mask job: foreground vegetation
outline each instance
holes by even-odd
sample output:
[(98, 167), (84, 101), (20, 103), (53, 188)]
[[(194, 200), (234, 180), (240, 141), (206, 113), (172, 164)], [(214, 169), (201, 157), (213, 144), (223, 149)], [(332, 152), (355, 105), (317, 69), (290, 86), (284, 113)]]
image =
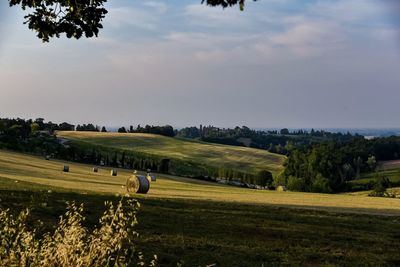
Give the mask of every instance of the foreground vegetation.
[[(153, 257), (153, 253), (157, 255), (159, 266), (175, 266), (178, 262), (186, 266), (203, 266), (214, 263), (219, 266), (299, 266), (399, 266), (400, 258), (398, 251), (400, 234), (399, 222), (400, 217), (339, 213), (268, 206), (201, 200), (140, 198), (141, 208), (138, 214), (139, 225), (135, 228), (139, 233), (136, 243), (137, 248), (142, 251), (148, 263)], [(84, 202), (86, 208), (83, 214), (86, 218), (83, 225), (92, 230), (98, 223), (98, 218), (102, 214), (104, 201), (118, 201), (119, 197), (100, 194), (85, 194), (69, 192), (62, 189), (52, 188), (49, 194), (47, 186), (31, 189), (29, 184), (17, 183), (18, 188), (11, 189), (17, 184), (13, 183), (7, 189), (1, 182), (0, 197), (0, 209), (9, 208), (15, 213), (27, 206), (33, 208), (28, 224), (32, 229), (38, 219), (44, 222), (39, 234), (53, 230), (58, 221), (58, 216), (64, 213), (67, 201)]]
[[(145, 264), (142, 253), (137, 250), (135, 242), (138, 235), (134, 228), (137, 224), (136, 213), (139, 205), (134, 199), (126, 198), (120, 200), (117, 205), (106, 201), (106, 209), (99, 220), (98, 225), (93, 231), (88, 231), (83, 224), (85, 217), (83, 216), (84, 204), (77, 205), (73, 202), (67, 203), (67, 212), (61, 216), (56, 229), (43, 235), (37, 233), (39, 226), (29, 230), (28, 219), (31, 212), (29, 208), (23, 210), (16, 216), (10, 213), (10, 209), (0, 210), (0, 266), (46, 266), (50, 267), (65, 266), (77, 267), (94, 266), (141, 266)], [(155, 266), (156, 256), (148, 265)], [(38, 225), (42, 225), (42, 221), (38, 220)]]

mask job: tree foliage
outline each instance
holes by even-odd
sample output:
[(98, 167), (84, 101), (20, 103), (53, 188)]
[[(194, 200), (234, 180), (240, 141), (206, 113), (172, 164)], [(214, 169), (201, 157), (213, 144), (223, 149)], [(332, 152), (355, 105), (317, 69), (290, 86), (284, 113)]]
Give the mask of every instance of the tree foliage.
[(312, 130), (309, 132), (305, 130), (296, 130), (290, 131), (286, 128), (279, 130), (255, 130), (245, 126), (232, 128), (221, 128), (210, 125), (211, 126), (206, 126), (200, 125), (200, 127), (188, 127), (180, 129), (177, 133), (177, 136), (185, 138), (198, 139), (205, 142), (222, 144), (240, 146), (249, 146), (255, 148), (268, 150), (273, 153), (283, 154), (287, 155), (295, 148), (312, 145), (312, 144), (335, 140), (342, 142), (363, 137), (357, 135), (338, 133), (334, 133), (322, 130)]
[[(202, 0), (202, 3), (206, 3), (207, 5), (214, 6), (221, 6), (224, 8), (233, 6), (239, 4), (240, 8), (240, 10), (244, 11), (245, 1), (246, 0)], [(252, 1), (256, 1), (258, 0), (254, 0)]]
[[(288, 178), (292, 176), (303, 180), (304, 187), (304, 191), (321, 192), (338, 192), (348, 190), (349, 181), (358, 179), (362, 173), (374, 171), (377, 165), (377, 161), (391, 160), (395, 160), (399, 159), (400, 151), (400, 137), (393, 136), (385, 138), (378, 138), (371, 140), (367, 140), (363, 138), (357, 138), (344, 142), (333, 140), (320, 143), (316, 143), (305, 147), (297, 147), (289, 153), (287, 160), (285, 164), (284, 176)], [(297, 182), (292, 179), (292, 183)]]
[(88, 38), (94, 36), (98, 36), (99, 30), (103, 27), (101, 22), (107, 13), (107, 11), (104, 7), (106, 0), (77, 0), (73, 1), (67, 0), (9, 0), (10, 6), (20, 5), (23, 10), (29, 9), (30, 13), (25, 16), (25, 21), (24, 23), (28, 25), (28, 28), (37, 32), (37, 37), (47, 43), (52, 37), (60, 37), (60, 34), (65, 33), (68, 38), (72, 38), (80, 39), (83, 35)]

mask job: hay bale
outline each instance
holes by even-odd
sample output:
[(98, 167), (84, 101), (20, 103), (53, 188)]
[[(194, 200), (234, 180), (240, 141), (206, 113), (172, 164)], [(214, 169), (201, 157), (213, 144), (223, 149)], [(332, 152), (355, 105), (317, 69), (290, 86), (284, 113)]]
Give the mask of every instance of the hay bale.
[(93, 172), (97, 173), (98, 171), (98, 167), (93, 167)]
[(278, 191), (282, 192), (287, 191), (287, 188), (284, 186), (279, 186), (275, 189)]
[(133, 175), (127, 179), (126, 185), (126, 189), (128, 193), (136, 193), (139, 187), (139, 181), (136, 176), (137, 175)]
[(113, 169), (111, 171), (111, 176), (117, 176), (117, 170)]
[(69, 172), (69, 165), (64, 165), (63, 168), (63, 172)]
[(146, 176), (140, 175), (132, 175), (132, 176), (128, 178), (126, 185), (127, 192), (130, 193), (138, 193), (145, 194), (149, 191), (150, 187), (150, 183)]
[(45, 159), (48, 160), (50, 160), (50, 156), (48, 155), (46, 155)]
[(136, 175), (136, 176), (139, 181), (139, 187), (136, 193), (140, 193), (145, 194), (149, 191), (150, 187), (150, 183), (148, 179), (144, 176), (140, 175)]

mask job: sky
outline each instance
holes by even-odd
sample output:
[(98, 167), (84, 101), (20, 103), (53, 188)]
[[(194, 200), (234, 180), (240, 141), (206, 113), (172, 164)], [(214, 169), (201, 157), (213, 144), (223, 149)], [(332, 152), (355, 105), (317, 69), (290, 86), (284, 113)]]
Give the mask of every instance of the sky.
[(241, 12), (238, 6), (226, 9), (209, 7), (200, 4), (201, 0), (120, 0), (107, 3), (108, 12), (98, 38), (74, 40), (65, 38), (53, 39), (48, 43), (43, 43), (23, 23), (25, 13), (17, 7), (9, 8), (6, 1), (0, 2), (0, 117), (45, 118), (54, 122), (89, 123), (112, 126), (147, 124), (161, 125), (168, 124), (178, 127), (204, 124), (225, 127), (246, 125), (251, 127), (328, 128), (367, 128), (400, 127), (399, 115), (400, 109), (400, 3), (396, 0), (273, 0), (247, 1), (245, 11)]

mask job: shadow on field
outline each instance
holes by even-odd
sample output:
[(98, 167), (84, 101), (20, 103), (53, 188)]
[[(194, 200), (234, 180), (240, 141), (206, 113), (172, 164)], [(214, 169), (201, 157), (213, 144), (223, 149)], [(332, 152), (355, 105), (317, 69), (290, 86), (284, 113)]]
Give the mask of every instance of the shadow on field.
[[(190, 200), (160, 199), (149, 199), (139, 198), (141, 206), (138, 216), (139, 224), (136, 229), (140, 233), (139, 246), (148, 258), (157, 253), (160, 266), (176, 266), (177, 261), (186, 266), (203, 266), (214, 263), (218, 266), (261, 266), (264, 262), (264, 266), (324, 266), (328, 265), (367, 266), (400, 266), (400, 256), (398, 250), (400, 243), (400, 217), (326, 212), (307, 209), (296, 209), (292, 208)], [(93, 228), (104, 210), (104, 201), (119, 201), (118, 196), (82, 194), (65, 191), (61, 192), (37, 190), (30, 191), (18, 190), (0, 190), (0, 209), (9, 208), (14, 214), (26, 207), (31, 208), (30, 227), (36, 226), (38, 218), (45, 223), (38, 234), (52, 231), (59, 218), (65, 212), (66, 200), (85, 204), (85, 227)]]

